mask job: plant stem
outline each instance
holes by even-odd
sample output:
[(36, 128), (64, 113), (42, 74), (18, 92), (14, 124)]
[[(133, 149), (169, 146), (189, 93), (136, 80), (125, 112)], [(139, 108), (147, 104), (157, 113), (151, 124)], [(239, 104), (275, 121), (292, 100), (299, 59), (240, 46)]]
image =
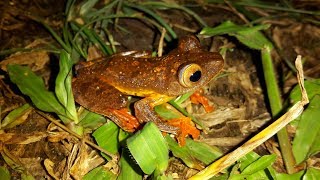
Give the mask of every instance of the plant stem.
[[(267, 88), (267, 92), (270, 106), (272, 114), (272, 117), (277, 117), (281, 111), (282, 109), (282, 103), (280, 94), (279, 89), (277, 85), (276, 76), (273, 65), (271, 55), (271, 48), (269, 47), (264, 47), (261, 51), (262, 63), (264, 74), (265, 81)], [(277, 135), (279, 142), (280, 148), (285, 166), (289, 174), (296, 172), (295, 167), (294, 169), (295, 164), (295, 160), (293, 156), (291, 145), (286, 128), (284, 128), (278, 132)]]

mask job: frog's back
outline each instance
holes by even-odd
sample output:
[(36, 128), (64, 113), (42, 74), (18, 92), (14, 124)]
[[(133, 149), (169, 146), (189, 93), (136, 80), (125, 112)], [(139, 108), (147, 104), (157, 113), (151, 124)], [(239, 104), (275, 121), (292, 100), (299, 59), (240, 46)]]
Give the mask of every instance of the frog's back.
[[(83, 69), (81, 74), (86, 74), (86, 76), (94, 76), (100, 79), (104, 82), (114, 87), (125, 94), (144, 97), (156, 94), (171, 96), (175, 96), (183, 94), (187, 92), (195, 90), (207, 83), (222, 69), (224, 63), (222, 57), (217, 53), (208, 52), (200, 48), (200, 43), (195, 37), (186, 37), (181, 40), (177, 49), (173, 50), (167, 55), (162, 57), (146, 58), (139, 58), (128, 55), (129, 56), (123, 56), (115, 55), (91, 64)], [(184, 72), (185, 67), (191, 64), (200, 67), (201, 77), (198, 81), (188, 86), (181, 84), (181, 76)]]

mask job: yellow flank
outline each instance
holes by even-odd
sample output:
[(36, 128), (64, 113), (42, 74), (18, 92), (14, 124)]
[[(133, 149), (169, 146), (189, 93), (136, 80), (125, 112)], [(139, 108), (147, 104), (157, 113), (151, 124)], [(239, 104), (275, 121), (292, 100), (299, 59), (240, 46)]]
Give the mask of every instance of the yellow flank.
[(161, 94), (157, 93), (153, 92), (155, 91), (150, 90), (134, 89), (134, 90), (126, 88), (123, 88), (118, 86), (114, 86), (115, 88), (125, 94), (130, 95), (136, 96), (143, 97), (150, 99), (150, 104), (152, 107), (165, 103), (174, 98), (174, 97)]
[(151, 96), (155, 94), (156, 94), (158, 93), (154, 93), (154, 91), (149, 90), (137, 89), (133, 89), (125, 88), (117, 86), (112, 85), (115, 87), (115, 88), (125, 94), (130, 95), (142, 97), (147, 97)]
[(149, 98), (153, 99), (152, 103), (150, 103), (151, 107), (155, 107), (156, 106), (167, 102), (174, 98), (174, 97), (164, 95), (160, 95), (159, 94), (151, 96)]

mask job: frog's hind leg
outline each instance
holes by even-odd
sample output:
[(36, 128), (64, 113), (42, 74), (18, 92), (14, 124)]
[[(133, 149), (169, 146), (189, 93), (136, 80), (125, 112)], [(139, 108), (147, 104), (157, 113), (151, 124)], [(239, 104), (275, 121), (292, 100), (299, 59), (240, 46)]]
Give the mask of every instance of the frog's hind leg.
[(87, 109), (94, 112), (108, 117), (119, 126), (126, 131), (131, 132), (135, 131), (140, 125), (137, 119), (129, 113), (128, 108), (128, 97), (112, 86), (105, 82), (99, 78), (95, 77), (85, 76), (87, 77), (79, 77), (73, 80), (73, 91), (76, 102), (80, 104)]

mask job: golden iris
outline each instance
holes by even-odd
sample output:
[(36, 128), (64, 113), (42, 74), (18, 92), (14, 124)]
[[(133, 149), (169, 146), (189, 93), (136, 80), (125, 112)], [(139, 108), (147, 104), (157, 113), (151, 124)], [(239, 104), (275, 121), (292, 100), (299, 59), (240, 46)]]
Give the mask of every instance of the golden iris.
[(197, 64), (189, 64), (182, 67), (179, 72), (179, 82), (182, 86), (187, 87), (191, 87), (197, 82), (201, 79), (202, 71), (201, 67)]

